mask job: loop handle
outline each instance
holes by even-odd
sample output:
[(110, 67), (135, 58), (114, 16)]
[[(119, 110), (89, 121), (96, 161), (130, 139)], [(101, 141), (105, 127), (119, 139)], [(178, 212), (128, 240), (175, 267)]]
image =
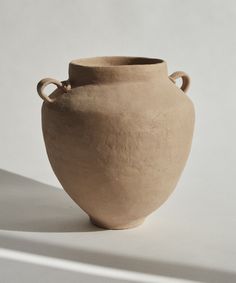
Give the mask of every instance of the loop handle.
[(176, 71), (178, 72), (175, 72), (169, 76), (170, 79), (174, 84), (176, 79), (181, 78), (182, 80), (181, 90), (186, 93), (189, 88), (190, 82), (190, 78), (186, 73), (181, 71)]
[(68, 92), (71, 88), (71, 87), (68, 81), (63, 81), (61, 82), (57, 80), (50, 78), (44, 78), (38, 83), (37, 87), (37, 91), (39, 95), (43, 100), (47, 102), (52, 103), (55, 101), (55, 98), (51, 98), (47, 95), (44, 92), (45, 87), (49, 85), (49, 84), (53, 84), (57, 86), (57, 88), (62, 90), (63, 93)]

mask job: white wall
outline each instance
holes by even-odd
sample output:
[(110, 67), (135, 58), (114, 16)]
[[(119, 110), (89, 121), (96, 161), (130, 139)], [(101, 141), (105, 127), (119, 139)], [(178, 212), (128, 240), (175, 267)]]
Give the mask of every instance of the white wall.
[(222, 189), (233, 188), (233, 177), (236, 161), (236, 138), (235, 115), (236, 99), (235, 89), (236, 49), (235, 31), (236, 21), (236, 1), (152, 0), (93, 0), (42, 1), (24, 0), (0, 0), (0, 49), (0, 87), (1, 91), (0, 110), (0, 167), (50, 184), (58, 185), (47, 160), (41, 132), (40, 115), (41, 100), (36, 93), (36, 84), (42, 78), (47, 76), (62, 80), (67, 78), (67, 70), (69, 61), (76, 58), (100, 55), (129, 55), (152, 56), (165, 59), (168, 63), (170, 73), (177, 70), (184, 70), (193, 78), (189, 94), (196, 105), (197, 121), (193, 150), (186, 171), (185, 178), (193, 182), (197, 181), (213, 188), (217, 184), (222, 183)]

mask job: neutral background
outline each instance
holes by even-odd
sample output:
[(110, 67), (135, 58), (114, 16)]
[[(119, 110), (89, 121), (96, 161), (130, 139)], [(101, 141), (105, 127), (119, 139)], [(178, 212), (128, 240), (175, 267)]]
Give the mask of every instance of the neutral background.
[(0, 68), (0, 87), (1, 91), (0, 110), (0, 167), (53, 185), (59, 185), (51, 170), (46, 155), (41, 132), (40, 110), (42, 101), (36, 93), (36, 84), (42, 77), (51, 77), (61, 80), (67, 79), (68, 62), (76, 58), (100, 55), (132, 55), (156, 57), (166, 59), (170, 73), (179, 70), (186, 71), (193, 78), (189, 94), (196, 107), (196, 126), (192, 153), (182, 180), (194, 185), (190, 190), (203, 190), (202, 197), (204, 197), (204, 190), (212, 190), (212, 197), (217, 196), (225, 202), (235, 198), (236, 132), (236, 96), (235, 92), (236, 46), (235, 34), (236, 20), (236, 1), (225, 1), (157, 0), (137, 0), (63, 1), (45, 0), (41, 1), (25, 0), (18, 1), (0, 0), (0, 33), (1, 37)]
[[(86, 261), (94, 266), (94, 270), (102, 265), (169, 277), (196, 279), (202, 278), (204, 282), (236, 282), (236, 248), (235, 244), (236, 234), (236, 96), (235, 89), (236, 73), (236, 0), (98, 0), (39, 0), (0, 0), (0, 197), (0, 251), (1, 279), (7, 283), (40, 281), (47, 282), (118, 282), (118, 274), (105, 278), (99, 277), (94, 278), (92, 273), (69, 272), (63, 263), (55, 270), (55, 262), (47, 259), (71, 259), (77, 266)], [(192, 151), (183, 175), (170, 199), (139, 228), (122, 231), (103, 231), (89, 224), (87, 217), (63, 191), (5, 172), (1, 168), (53, 185), (61, 187), (53, 173), (47, 158), (41, 131), (41, 101), (36, 91), (37, 82), (46, 76), (65, 81), (68, 75), (68, 64), (72, 59), (102, 55), (122, 55), (155, 57), (165, 59), (168, 64), (169, 74), (178, 70), (186, 71), (192, 79), (189, 95), (196, 107), (196, 123)], [(46, 255), (43, 261), (40, 255)]]

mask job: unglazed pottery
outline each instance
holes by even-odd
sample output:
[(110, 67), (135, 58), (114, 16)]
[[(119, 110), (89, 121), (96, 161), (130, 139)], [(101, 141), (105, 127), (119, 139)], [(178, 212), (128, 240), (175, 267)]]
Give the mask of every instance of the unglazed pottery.
[[(94, 58), (74, 60), (69, 65), (69, 79), (62, 82), (49, 78), (40, 81), (37, 88), (39, 94), (44, 100), (42, 108), (42, 125), (44, 138), (48, 156), (52, 167), (58, 179), (65, 190), (76, 203), (87, 213), (94, 224), (107, 229), (123, 229), (137, 226), (143, 222), (146, 217), (162, 205), (174, 190), (189, 155), (192, 139), (194, 124), (194, 106), (186, 94), (189, 84), (189, 76), (183, 72), (176, 72), (168, 77), (166, 62), (160, 59), (133, 57), (98, 57)], [(44, 92), (44, 88), (49, 84), (55, 84), (58, 88), (48, 97)], [(182, 78), (181, 89), (175, 85), (176, 78)]]

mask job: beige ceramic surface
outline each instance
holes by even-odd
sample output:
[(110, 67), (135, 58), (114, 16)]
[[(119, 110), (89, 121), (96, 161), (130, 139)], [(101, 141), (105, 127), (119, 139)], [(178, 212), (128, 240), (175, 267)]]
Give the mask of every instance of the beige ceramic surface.
[[(56, 175), (65, 190), (71, 197), (90, 217), (92, 222), (99, 226), (110, 229), (122, 229), (134, 227), (142, 223), (148, 215), (162, 205), (173, 191), (184, 167), (190, 151), (194, 125), (194, 111), (193, 104), (185, 93), (189, 85), (189, 78), (184, 72), (177, 72), (168, 77), (166, 62), (159, 59), (128, 57), (98, 57), (72, 61), (69, 66), (69, 80), (61, 82), (48, 78), (40, 81), (37, 88), (40, 96), (45, 100), (42, 109), (42, 124), (45, 143), (49, 160)], [(55, 84), (58, 88), (48, 98), (44, 93), (44, 88), (51, 83)], [(181, 77), (183, 81), (181, 89), (174, 84), (175, 79)]]

